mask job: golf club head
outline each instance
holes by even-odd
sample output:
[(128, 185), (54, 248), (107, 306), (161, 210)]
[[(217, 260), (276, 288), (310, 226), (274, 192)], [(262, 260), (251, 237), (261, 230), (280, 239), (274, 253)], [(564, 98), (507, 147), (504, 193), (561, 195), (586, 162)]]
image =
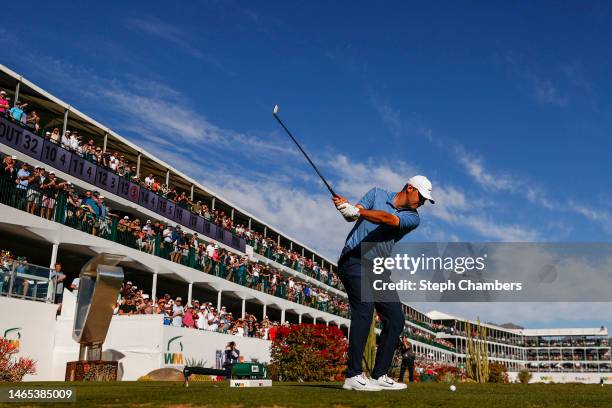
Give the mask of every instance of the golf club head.
[(277, 114), (279, 110), (279, 106), (277, 105), (275, 105), (273, 110), (273, 114), (275, 115)]

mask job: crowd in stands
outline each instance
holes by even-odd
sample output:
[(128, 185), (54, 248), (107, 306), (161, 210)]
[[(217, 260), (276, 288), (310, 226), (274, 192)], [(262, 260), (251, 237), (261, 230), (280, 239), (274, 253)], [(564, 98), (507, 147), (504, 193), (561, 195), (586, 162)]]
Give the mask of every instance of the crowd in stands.
[(450, 341), (439, 338), (432, 334), (420, 329), (410, 325), (406, 325), (403, 334), (409, 338), (423, 343), (432, 345), (451, 351), (455, 351), (455, 346)]
[[(0, 202), (42, 217), (53, 220), (100, 237), (111, 240), (232, 281), (239, 284), (288, 300), (342, 316), (348, 316), (348, 305), (343, 298), (297, 277), (284, 275), (271, 265), (264, 265), (239, 256), (199, 237), (197, 233), (191, 234), (184, 232), (180, 225), (174, 226), (151, 220), (142, 221), (126, 213), (112, 210), (104, 195), (97, 192), (81, 190), (69, 182), (60, 180), (54, 173), (38, 166), (32, 167), (27, 163), (18, 163), (16, 157), (7, 155), (2, 158), (2, 172), (0, 176)], [(329, 275), (315, 265), (316, 272), (329, 279)]]
[[(251, 337), (272, 340), (277, 329), (282, 325), (278, 322), (270, 321), (266, 315), (260, 322), (253, 314), (245, 314), (244, 318), (240, 317), (234, 317), (232, 313), (227, 311), (224, 305), (218, 311), (211, 302), (201, 302), (195, 299), (186, 305), (181, 297), (173, 298), (167, 293), (156, 302), (129, 281), (122, 286), (115, 309), (115, 314), (120, 315), (155, 314), (163, 314), (165, 325), (211, 331), (245, 337)], [(288, 326), (289, 322), (284, 324)]]
[(144, 178), (138, 172), (136, 163), (132, 163), (123, 155), (118, 152), (106, 151), (103, 146), (97, 145), (93, 139), (80, 134), (78, 130), (66, 130), (63, 134), (57, 126), (50, 131), (39, 128), (40, 117), (35, 110), (26, 111), (28, 104), (17, 101), (14, 107), (10, 108), (10, 102), (5, 91), (0, 91), (0, 115), (4, 115), (38, 133), (47, 140), (60, 146), (89, 161), (105, 168), (140, 185), (165, 198), (173, 201), (179, 206), (186, 208), (238, 236), (244, 237), (255, 249), (258, 253), (293, 269), (306, 274), (338, 289), (340, 282), (336, 275), (327, 269), (321, 267), (314, 261), (279, 245), (275, 241), (240, 224), (235, 225), (233, 219), (222, 211), (214, 210), (200, 200), (192, 200), (190, 194), (184, 191), (180, 192), (152, 173), (148, 173)]

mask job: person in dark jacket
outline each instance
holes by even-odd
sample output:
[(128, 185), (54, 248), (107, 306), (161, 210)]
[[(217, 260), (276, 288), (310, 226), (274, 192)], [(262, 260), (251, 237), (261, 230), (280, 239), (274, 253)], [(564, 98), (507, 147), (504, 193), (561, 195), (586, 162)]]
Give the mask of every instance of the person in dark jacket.
[(232, 365), (239, 362), (240, 356), (240, 351), (237, 349), (236, 344), (233, 340), (227, 344), (225, 351), (225, 360), (224, 367), (228, 368)]
[(414, 382), (414, 373), (415, 355), (413, 351), (412, 347), (408, 340), (407, 336), (403, 336), (400, 344), (401, 354), (401, 361), (399, 379), (400, 382), (403, 382), (404, 376), (407, 368), (409, 376), (409, 382)]

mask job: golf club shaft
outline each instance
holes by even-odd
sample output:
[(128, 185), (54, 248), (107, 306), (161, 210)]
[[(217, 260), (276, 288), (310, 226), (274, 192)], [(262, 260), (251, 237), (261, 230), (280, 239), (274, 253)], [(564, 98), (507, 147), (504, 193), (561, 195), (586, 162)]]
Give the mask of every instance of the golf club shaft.
[(320, 171), (312, 161), (296, 139), (295, 138), (276, 113), (273, 113), (273, 115), (286, 132), (296, 145), (316, 172), (325, 185), (329, 191), (334, 197), (338, 196), (331, 187), (322, 175)]

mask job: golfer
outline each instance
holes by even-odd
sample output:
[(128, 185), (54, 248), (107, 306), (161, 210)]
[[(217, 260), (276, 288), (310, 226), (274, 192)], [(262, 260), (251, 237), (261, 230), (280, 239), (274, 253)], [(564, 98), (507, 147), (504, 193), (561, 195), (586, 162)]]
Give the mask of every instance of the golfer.
[[(357, 221), (347, 237), (339, 262), (339, 276), (347, 293), (351, 310), (351, 322), (349, 339), (348, 364), (344, 389), (366, 391), (397, 390), (406, 388), (406, 384), (396, 382), (387, 376), (404, 324), (404, 316), (398, 297), (396, 302), (375, 302), (361, 300), (362, 265), (361, 243), (374, 243), (380, 248), (386, 248), (385, 252), (390, 255), (393, 245), (408, 233), (419, 226), (419, 217), (417, 209), (427, 201), (434, 203), (432, 196), (432, 185), (426, 176), (417, 175), (409, 179), (402, 191), (396, 193), (373, 187), (355, 206), (342, 197), (336, 195), (332, 200), (345, 219), (350, 222)], [(371, 324), (374, 307), (380, 317), (383, 326), (377, 351), (375, 364), (370, 379), (362, 373), (362, 359)]]

